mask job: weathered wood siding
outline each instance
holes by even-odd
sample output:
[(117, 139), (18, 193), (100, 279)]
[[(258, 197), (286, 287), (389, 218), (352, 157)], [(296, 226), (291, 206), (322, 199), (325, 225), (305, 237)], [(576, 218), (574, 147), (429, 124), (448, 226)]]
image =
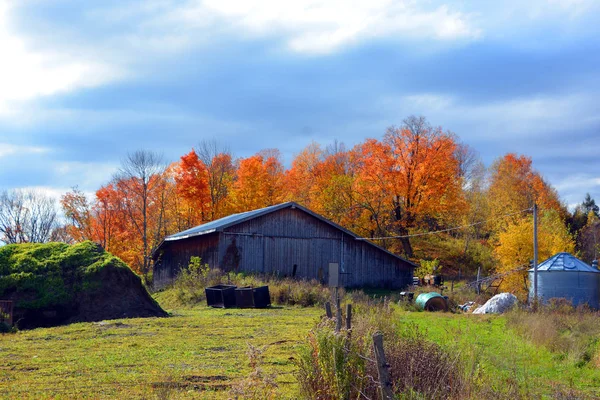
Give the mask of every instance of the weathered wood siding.
[(410, 264), (366, 242), (362, 241), (300, 209), (288, 207), (280, 209), (207, 235), (165, 242), (160, 251), (154, 270), (154, 285), (160, 288), (173, 281), (181, 269), (187, 266), (192, 256), (198, 256), (212, 268), (217, 267), (226, 271), (261, 273), (285, 277), (293, 277), (301, 279), (316, 279), (325, 284), (328, 280), (328, 264), (334, 262), (339, 263), (341, 268), (341, 284), (347, 287), (359, 287), (363, 286), (399, 288), (412, 283), (412, 268)]
[(189, 238), (184, 240), (168, 241), (164, 243), (162, 248), (159, 252), (157, 261), (155, 263), (153, 273), (153, 283), (156, 288), (161, 288), (173, 282), (181, 269), (187, 267), (192, 256), (197, 256), (201, 257), (203, 263), (207, 263), (212, 267), (219, 265), (218, 252), (219, 235), (216, 232), (211, 234)]
[(219, 247), (219, 255), (224, 269), (248, 272), (258, 272), (280, 276), (314, 279), (327, 283), (328, 277), (328, 263), (339, 262), (342, 271), (341, 282), (346, 287), (368, 286), (379, 287), (401, 287), (410, 284), (412, 280), (412, 269), (409, 264), (363, 241), (358, 240), (342, 231), (298, 209), (286, 208), (255, 218), (226, 229), (221, 235)]

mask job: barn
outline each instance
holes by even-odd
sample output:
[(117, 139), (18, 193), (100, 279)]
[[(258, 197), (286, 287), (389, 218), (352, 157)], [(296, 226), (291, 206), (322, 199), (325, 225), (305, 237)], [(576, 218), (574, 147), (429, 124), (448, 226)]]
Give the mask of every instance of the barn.
[(192, 256), (198, 256), (212, 268), (217, 267), (226, 271), (266, 274), (303, 279), (315, 279), (325, 283), (328, 279), (328, 263), (339, 263), (341, 284), (345, 287), (401, 288), (412, 283), (413, 270), (416, 265), (370, 242), (360, 239), (357, 235), (314, 212), (292, 201), (256, 210), (232, 215), (166, 237), (152, 254), (154, 264), (153, 271), (154, 285), (158, 288), (164, 287), (173, 281), (181, 269), (187, 266)]

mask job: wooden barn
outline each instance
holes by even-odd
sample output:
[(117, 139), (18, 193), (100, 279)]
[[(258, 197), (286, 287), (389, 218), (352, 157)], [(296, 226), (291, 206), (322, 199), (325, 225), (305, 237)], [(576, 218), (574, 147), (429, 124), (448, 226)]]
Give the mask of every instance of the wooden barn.
[(268, 274), (303, 279), (316, 279), (324, 283), (328, 281), (328, 263), (339, 263), (341, 284), (346, 287), (374, 287), (401, 288), (412, 283), (414, 264), (370, 242), (360, 239), (352, 232), (293, 202), (288, 202), (261, 209), (228, 216), (167, 237), (163, 241), (153, 253), (155, 287), (160, 288), (172, 282), (182, 268), (188, 266), (191, 256), (198, 256), (212, 268), (217, 267), (226, 271)]

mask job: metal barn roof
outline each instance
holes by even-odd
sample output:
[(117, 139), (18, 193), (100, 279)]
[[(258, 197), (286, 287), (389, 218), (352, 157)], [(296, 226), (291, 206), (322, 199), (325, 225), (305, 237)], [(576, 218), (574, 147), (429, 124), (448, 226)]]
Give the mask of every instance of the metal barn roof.
[(164, 241), (170, 241), (208, 234), (242, 222), (276, 210), (280, 208), (284, 205), (288, 205), (288, 203), (281, 204), (241, 213), (231, 215), (200, 225), (178, 233), (165, 237)]
[[(598, 269), (594, 268), (586, 263), (580, 260), (571, 254), (566, 252), (561, 252), (544, 261), (538, 265), (537, 271), (564, 271), (585, 272), (600, 273)], [(533, 272), (533, 268), (528, 271)]]

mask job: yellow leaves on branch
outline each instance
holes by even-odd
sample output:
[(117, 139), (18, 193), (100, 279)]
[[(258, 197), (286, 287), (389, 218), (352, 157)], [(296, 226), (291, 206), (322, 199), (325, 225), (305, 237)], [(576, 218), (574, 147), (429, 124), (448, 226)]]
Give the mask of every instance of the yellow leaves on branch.
[[(495, 252), (501, 265), (497, 268), (498, 273), (508, 272), (520, 267), (528, 265), (529, 261), (533, 259), (533, 216), (529, 215), (511, 224), (506, 229), (498, 235), (498, 245)], [(541, 211), (538, 220), (538, 263), (560, 252), (573, 252), (575, 248), (575, 243), (559, 214), (556, 210)], [(505, 278), (502, 284), (502, 290), (511, 292), (523, 300), (527, 297), (527, 269), (514, 273)]]

